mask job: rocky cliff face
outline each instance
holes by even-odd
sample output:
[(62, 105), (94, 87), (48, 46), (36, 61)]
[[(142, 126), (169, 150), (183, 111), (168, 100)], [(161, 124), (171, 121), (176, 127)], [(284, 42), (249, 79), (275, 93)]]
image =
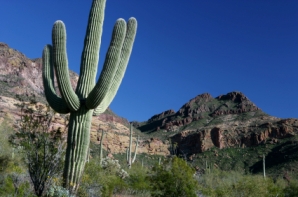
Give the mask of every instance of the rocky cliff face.
[[(143, 122), (133, 122), (134, 128), (134, 142), (137, 135), (141, 134), (141, 139), (139, 143), (139, 152), (142, 153), (162, 155), (169, 155), (175, 145), (175, 151), (189, 156), (203, 152), (213, 147), (223, 148), (230, 147), (245, 147), (254, 146), (265, 143), (277, 143), (280, 138), (290, 137), (298, 133), (298, 119), (281, 119), (267, 115), (245, 96), (240, 92), (232, 92), (214, 98), (208, 93), (200, 94), (186, 103), (176, 112), (173, 110), (168, 110), (153, 116), (147, 121)], [(35, 95), (40, 105), (45, 105), (46, 101), (43, 94), (43, 89), (41, 73), (41, 59), (37, 59), (31, 60), (21, 53), (14, 49), (9, 48), (7, 44), (0, 42), (0, 122), (5, 119), (10, 120), (15, 126), (20, 116), (20, 109), (15, 105), (20, 103), (19, 98), (26, 98), (31, 95)], [(101, 129), (108, 132), (103, 142), (105, 149), (110, 153), (124, 153), (128, 147), (129, 123), (126, 119), (118, 116), (108, 109), (105, 113), (93, 118), (91, 129), (91, 140), (98, 145), (100, 142)], [(65, 115), (55, 114), (52, 128), (64, 127), (65, 123)], [(75, 89), (77, 82), (79, 76), (75, 73), (70, 71), (71, 84)]]
[(290, 137), (297, 135), (298, 131), (298, 119), (286, 119), (274, 121), (271, 119), (264, 119), (264, 123), (260, 125), (248, 125), (236, 126), (232, 127), (224, 125), (218, 125), (213, 127), (197, 129), (198, 130), (185, 130), (180, 133), (173, 136), (172, 139), (173, 143), (177, 142), (179, 151), (189, 155), (203, 152), (213, 147), (217, 147), (220, 149), (228, 147), (249, 147), (267, 143), (277, 143), (278, 139)]

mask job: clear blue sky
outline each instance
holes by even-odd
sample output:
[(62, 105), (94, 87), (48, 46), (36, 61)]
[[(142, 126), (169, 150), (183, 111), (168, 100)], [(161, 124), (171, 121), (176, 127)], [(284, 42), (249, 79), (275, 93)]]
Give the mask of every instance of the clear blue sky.
[[(107, 0), (101, 51), (101, 60), (99, 64), (99, 71), (101, 70), (103, 59), (109, 43), (114, 22), (119, 18), (127, 19), (133, 15), (138, 21), (138, 30), (131, 58), (124, 78), (116, 97), (110, 106), (114, 112), (130, 121), (134, 120), (143, 121), (158, 113), (168, 109), (178, 110), (182, 105), (197, 95), (208, 92), (214, 97), (233, 91), (241, 91), (262, 110), (271, 115), (283, 118), (298, 118), (298, 1), (292, 0), (283, 1), (277, 0), (186, 0)], [(41, 57), (42, 51), (45, 44), (51, 43), (51, 30), (53, 23), (57, 20), (63, 20), (66, 26), (68, 39), (67, 44), (70, 69), (79, 72), (79, 66), (91, 0), (75, 0), (71, 1), (53, 0), (0, 0), (1, 4), (0, 16), (1, 20), (0, 41), (22, 52), (29, 58)]]

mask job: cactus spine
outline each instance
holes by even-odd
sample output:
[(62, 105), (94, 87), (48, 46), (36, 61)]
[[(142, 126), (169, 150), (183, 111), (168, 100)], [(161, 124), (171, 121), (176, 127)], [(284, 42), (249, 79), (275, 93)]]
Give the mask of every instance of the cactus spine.
[(130, 124), (130, 135), (129, 148), (127, 150), (127, 159), (128, 167), (131, 168), (131, 165), (135, 162), (138, 148), (139, 135), (137, 138), (136, 145), (134, 153), (134, 156), (132, 160), (131, 158), (132, 154), (131, 149), (132, 151), (132, 124)]
[[(61, 21), (55, 21), (52, 32), (52, 45), (46, 45), (43, 51), (43, 80), (46, 98), (50, 106), (56, 111), (60, 113), (70, 113), (70, 115), (65, 163), (63, 178), (64, 178), (64, 187), (70, 190), (70, 194), (75, 194), (79, 186), (79, 181), (84, 168), (87, 156), (90, 138), (90, 131), (92, 115), (97, 115), (104, 112), (113, 99), (119, 87), (125, 72), (131, 52), (136, 32), (137, 23), (135, 18), (130, 18), (127, 23), (122, 19), (117, 20), (114, 27), (109, 48), (107, 52), (102, 71), (96, 85), (95, 83), (98, 63), (104, 13), (106, 0), (93, 0), (89, 16), (88, 23), (81, 60), (80, 70), (80, 74), (76, 90), (72, 89), (69, 77), (67, 56), (66, 51), (66, 32), (64, 23)], [(54, 88), (54, 69), (55, 68), (61, 98), (56, 92)]]

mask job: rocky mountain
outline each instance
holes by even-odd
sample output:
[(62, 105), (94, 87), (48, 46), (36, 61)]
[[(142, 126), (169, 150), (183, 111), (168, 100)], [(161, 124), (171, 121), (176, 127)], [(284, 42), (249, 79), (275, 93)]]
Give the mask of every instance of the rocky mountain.
[(153, 116), (145, 122), (134, 122), (134, 126), (143, 132), (157, 135), (158, 132), (161, 138), (166, 136), (170, 138), (171, 144), (175, 144), (177, 151), (189, 156), (206, 151), (214, 147), (221, 149), (228, 147), (249, 147), (263, 144), (267, 142), (272, 143), (277, 143), (279, 139), (295, 136), (298, 132), (298, 119), (282, 119), (270, 116), (264, 112), (252, 102), (241, 92), (232, 92), (214, 98), (208, 93), (202, 94), (197, 96), (186, 103), (176, 112), (173, 110), (168, 110)]
[[(256, 146), (269, 143), (270, 144), (277, 144), (281, 139), (296, 136), (298, 132), (298, 119), (282, 119), (270, 116), (260, 109), (241, 92), (232, 92), (214, 98), (208, 93), (200, 94), (186, 103), (176, 112), (173, 110), (168, 110), (153, 116), (145, 122), (133, 122), (134, 128), (134, 142), (140, 134), (139, 153), (144, 153), (152, 155), (166, 155), (177, 153), (185, 155), (191, 160), (194, 156), (212, 149), (213, 148), (224, 149), (230, 147), (242, 148)], [(42, 63), (40, 58), (34, 59), (30, 59), (20, 52), (11, 48), (6, 44), (0, 42), (0, 121), (9, 120), (15, 125), (20, 116), (20, 109), (15, 105), (20, 103), (20, 98), (25, 99), (34, 94), (40, 105), (46, 105), (46, 101), (43, 94), (43, 89), (41, 73), (41, 67)], [(126, 119), (118, 116), (109, 109), (105, 113), (93, 118), (92, 122), (91, 137), (92, 142), (97, 146), (100, 142), (101, 129), (107, 131), (107, 135), (103, 142), (104, 146), (108, 153), (115, 154), (125, 152), (128, 146), (129, 140), (129, 131), (128, 127), (129, 123)], [(55, 114), (54, 121), (52, 127), (55, 128), (64, 126), (65, 115)], [(74, 89), (78, 79), (78, 75), (70, 70), (71, 83)]]

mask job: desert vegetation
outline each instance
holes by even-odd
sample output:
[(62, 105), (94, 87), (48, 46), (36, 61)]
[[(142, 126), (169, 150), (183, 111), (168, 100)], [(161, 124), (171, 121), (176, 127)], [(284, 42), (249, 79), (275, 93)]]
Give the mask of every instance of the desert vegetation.
[[(128, 165), (126, 154), (116, 154), (110, 158), (105, 150), (100, 151), (91, 151), (89, 161), (79, 182), (80, 186), (76, 195), (84, 197), (95, 196), (141, 196), (164, 197), (169, 196), (173, 197), (210, 196), (284, 196), (298, 196), (298, 182), (295, 177), (287, 178), (280, 176), (271, 176), (270, 172), (265, 178), (262, 174), (253, 174), (241, 169), (223, 165), (214, 165), (215, 160), (206, 160), (214, 150), (209, 153), (202, 154), (201, 162), (186, 161), (182, 155), (164, 157), (142, 154), (138, 155), (133, 165)], [(69, 191), (63, 187), (62, 168), (64, 160), (65, 146), (65, 140), (62, 133), (58, 130), (50, 130), (48, 126), (51, 121), (51, 111), (45, 108), (38, 108), (36, 103), (19, 106), (23, 113), (18, 128), (11, 127), (7, 119), (3, 121), (0, 127), (1, 142), (0, 157), (1, 167), (0, 196), (45, 196), (49, 197), (70, 196)], [(219, 155), (230, 154), (232, 158), (237, 156), (232, 150), (227, 149)], [(100, 145), (91, 143), (92, 149), (99, 149)]]

